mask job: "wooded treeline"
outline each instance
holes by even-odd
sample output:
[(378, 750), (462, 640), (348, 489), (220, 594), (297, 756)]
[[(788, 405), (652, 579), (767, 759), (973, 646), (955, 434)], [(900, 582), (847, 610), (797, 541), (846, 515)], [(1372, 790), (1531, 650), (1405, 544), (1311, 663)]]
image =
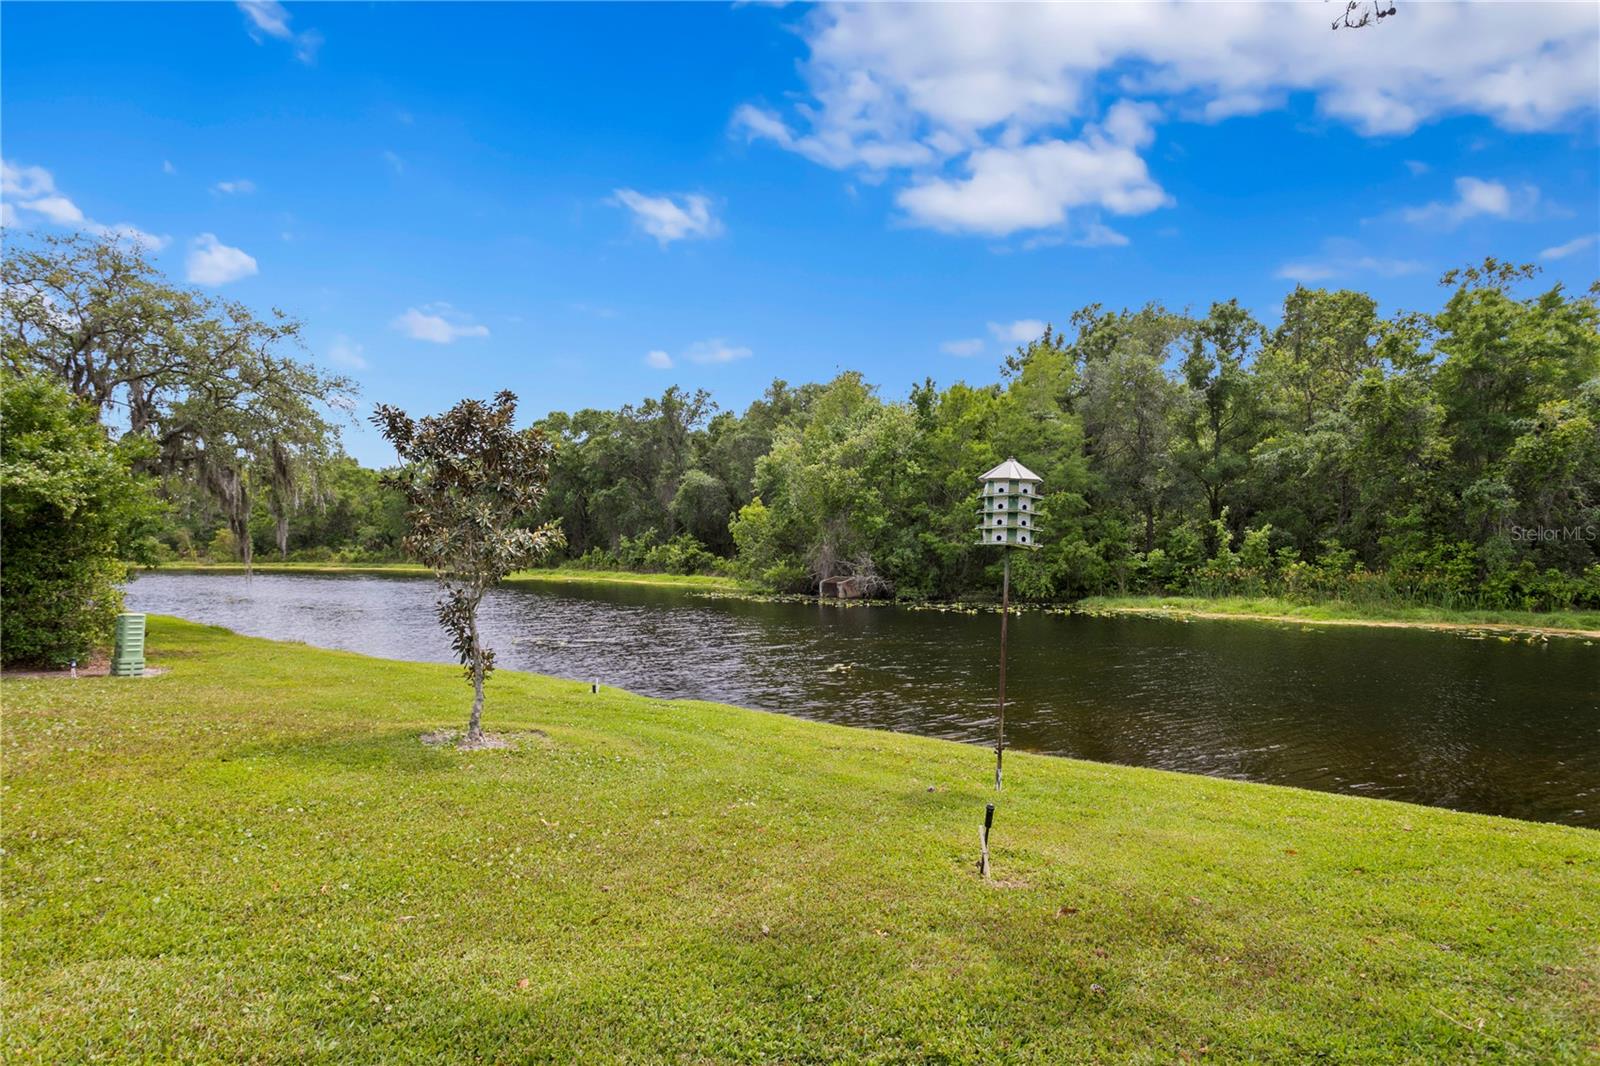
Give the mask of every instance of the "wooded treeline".
[[(854, 574), (886, 596), (952, 597), (993, 588), (995, 552), (973, 545), (978, 472), (1013, 454), (1045, 478), (1044, 547), (1016, 561), (1017, 589), (1032, 598), (1147, 592), (1338, 597), (1463, 607), (1548, 609), (1600, 605), (1600, 340), (1595, 296), (1538, 285), (1533, 269), (1492, 262), (1447, 275), (1441, 309), (1383, 317), (1370, 294), (1297, 287), (1284, 298), (1279, 323), (1267, 328), (1234, 300), (1193, 315), (1153, 304), (1133, 311), (1087, 306), (1009, 357), (996, 386), (916, 384), (904, 400), (886, 399), (857, 372), (797, 388), (779, 380), (743, 411), (720, 410), (707, 392), (676, 389), (620, 409), (555, 413), (538, 423), (558, 444), (545, 516), (562, 521), (570, 563), (596, 568), (735, 573), (779, 590), (806, 591), (828, 576)], [(288, 545), (308, 558), (392, 554), (404, 517), (368, 472), (343, 459), (322, 480), (323, 502), (290, 518)], [(261, 502), (254, 526), (265, 550), (269, 513)]]
[[(554, 413), (537, 423), (557, 445), (541, 520), (560, 520), (568, 566), (733, 574), (778, 590), (807, 591), (829, 576), (853, 575), (886, 596), (951, 597), (993, 589), (997, 554), (974, 544), (978, 473), (1012, 454), (1043, 476), (1042, 549), (1016, 558), (1015, 587), (1028, 598), (1155, 592), (1331, 597), (1501, 609), (1600, 606), (1600, 294), (1541, 284), (1534, 268), (1491, 261), (1444, 276), (1437, 310), (1384, 315), (1369, 293), (1295, 287), (1269, 327), (1232, 299), (1203, 310), (1082, 308), (1006, 359), (997, 385), (921, 383), (889, 400), (854, 371), (822, 384), (775, 383), (744, 411), (721, 410), (707, 392), (676, 389), (619, 409)], [(127, 358), (137, 373), (107, 378), (103, 365), (80, 366), (86, 327), (62, 332), (64, 296), (45, 306), (7, 301), (7, 365), (50, 375), (152, 444), (143, 461), (170, 503), (156, 554), (188, 558), (259, 556), (357, 562), (398, 558), (405, 505), (338, 448), (332, 414), (349, 401), (348, 383), (276, 354), (299, 327), (172, 289), (119, 256), (109, 264), (144, 280), (117, 297), (122, 314), (181, 338), (179, 366)], [(22, 267), (105, 270), (80, 244), (46, 262), (8, 256), (8, 291)], [(536, 384), (509, 381), (536, 400)]]
[(674, 390), (634, 407), (553, 415), (541, 424), (559, 443), (548, 512), (563, 522), (574, 559), (597, 568), (723, 569), (783, 590), (811, 590), (822, 578), (851, 573), (887, 595), (945, 598), (994, 587), (995, 552), (974, 545), (978, 472), (1013, 454), (1045, 478), (1042, 550), (1019, 557), (1014, 571), (1021, 594), (1044, 599), (1111, 593), (1278, 594), (1493, 608), (1600, 607), (1600, 340), (1595, 289), (1578, 296), (1538, 284), (1535, 269), (1491, 261), (1445, 275), (1441, 309), (1383, 317), (1370, 294), (1295, 287), (1270, 328), (1232, 299), (1196, 315), (1153, 305), (1121, 312), (1088, 305), (1007, 359), (997, 386), (917, 384), (905, 400), (886, 400), (856, 372), (797, 389), (779, 381), (742, 413), (717, 410), (708, 395)]
[[(558, 444), (545, 516), (562, 521), (570, 563), (597, 568), (731, 572), (779, 590), (806, 591), (828, 576), (854, 574), (885, 595), (946, 598), (993, 588), (996, 553), (973, 545), (978, 472), (1013, 454), (1045, 478), (1044, 548), (1017, 560), (1017, 588), (1035, 599), (1146, 592), (1331, 597), (1501, 609), (1600, 606), (1600, 340), (1595, 290), (1577, 296), (1539, 283), (1534, 269), (1491, 261), (1445, 275), (1439, 310), (1383, 316), (1371, 294), (1295, 287), (1270, 328), (1230, 299), (1195, 315), (1154, 305), (1118, 312), (1091, 304), (1006, 359), (999, 385), (918, 383), (904, 400), (886, 399), (857, 372), (797, 388), (779, 380), (743, 411), (720, 410), (706, 392), (675, 389), (623, 409), (555, 413), (538, 423)], [(352, 465), (329, 488), (329, 505), (290, 521), (290, 544), (356, 553), (384, 551), (400, 518)]]

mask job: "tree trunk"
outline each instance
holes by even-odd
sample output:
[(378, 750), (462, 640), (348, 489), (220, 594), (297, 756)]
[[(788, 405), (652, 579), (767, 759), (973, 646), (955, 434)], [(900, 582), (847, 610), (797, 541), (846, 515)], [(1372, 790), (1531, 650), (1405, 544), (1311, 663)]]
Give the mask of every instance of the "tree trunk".
[(478, 743), (482, 740), (481, 717), (484, 701), (484, 664), (483, 649), (476, 621), (476, 602), (474, 602), (469, 621), (471, 641), (472, 675), (474, 690), (474, 697), (466, 739), (468, 745)]
[(286, 511), (274, 516), (275, 520), (276, 541), (279, 548), (281, 561), (287, 561), (288, 516)]

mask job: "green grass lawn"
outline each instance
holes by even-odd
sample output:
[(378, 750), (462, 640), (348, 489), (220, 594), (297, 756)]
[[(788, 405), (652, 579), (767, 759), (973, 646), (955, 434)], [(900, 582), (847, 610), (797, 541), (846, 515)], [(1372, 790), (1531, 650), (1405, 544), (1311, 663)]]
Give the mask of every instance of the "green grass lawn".
[(1548, 612), (1455, 610), (1422, 606), (1363, 605), (1337, 601), (1306, 604), (1275, 597), (1239, 597), (1131, 596), (1127, 597), (1091, 597), (1078, 601), (1074, 608), (1091, 613), (1121, 613), (1229, 616), (1315, 622), (1398, 623), (1459, 628), (1509, 628), (1556, 631), (1561, 630), (1600, 633), (1600, 611), (1570, 611)]
[[(712, 575), (683, 575), (567, 568), (521, 570), (505, 580), (506, 584), (626, 584), (678, 588), (695, 591), (730, 592), (742, 590), (745, 586), (737, 579)], [(288, 573), (336, 575), (365, 574), (432, 577), (432, 571), (413, 563), (378, 563), (370, 564), (257, 562), (251, 568), (258, 573)], [(245, 573), (242, 564), (174, 562), (162, 564), (158, 569), (162, 571), (209, 573)]]
[(1600, 832), (1014, 753), (996, 823), (993, 882), (975, 877), (977, 827), (991, 792), (991, 755), (978, 747), (819, 724), (712, 704), (657, 700), (505, 671), (491, 679), (488, 727), (524, 735), (517, 749), (467, 753), (420, 744), (419, 733), (464, 722), (469, 690), (455, 669), (313, 650), (156, 617), (150, 628), (151, 661), (171, 672), (147, 679), (5, 680), (3, 697), (3, 1037), (6, 1062), (1121, 1062), (1594, 1062), (1600, 1055)]

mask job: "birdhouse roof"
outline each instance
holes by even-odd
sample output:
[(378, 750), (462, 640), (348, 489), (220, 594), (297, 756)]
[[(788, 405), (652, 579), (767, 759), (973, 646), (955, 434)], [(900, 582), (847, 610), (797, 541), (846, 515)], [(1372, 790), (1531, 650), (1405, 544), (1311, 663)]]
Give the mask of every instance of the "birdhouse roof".
[(1037, 482), (1042, 480), (1035, 474), (1019, 463), (1012, 457), (986, 473), (980, 476), (979, 481), (1000, 480), (1024, 480)]

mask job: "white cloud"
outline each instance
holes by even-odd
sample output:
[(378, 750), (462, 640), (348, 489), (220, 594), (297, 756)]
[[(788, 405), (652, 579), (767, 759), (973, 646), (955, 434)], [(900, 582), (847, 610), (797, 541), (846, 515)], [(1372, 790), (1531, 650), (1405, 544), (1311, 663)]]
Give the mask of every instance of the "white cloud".
[(1375, 256), (1365, 252), (1352, 241), (1345, 239), (1331, 239), (1323, 243), (1321, 254), (1287, 263), (1276, 272), (1277, 277), (1305, 284), (1352, 276), (1372, 276), (1391, 278), (1415, 273), (1424, 269), (1423, 263), (1413, 260)]
[(229, 181), (219, 181), (213, 187), (213, 191), (223, 194), (246, 194), (253, 193), (256, 187), (253, 182), (248, 179), (237, 179)]
[(1405, 165), (1412, 176), (1421, 176), (1429, 172), (1431, 168), (1426, 162), (1409, 159), (1405, 161)]
[(337, 334), (328, 350), (327, 357), (330, 362), (346, 368), (358, 370), (367, 369), (369, 365), (364, 354), (364, 346), (343, 334)]
[(940, 350), (945, 353), (956, 357), (967, 358), (976, 356), (982, 353), (985, 343), (981, 337), (946, 341), (940, 345)]
[(1338, 272), (1331, 264), (1312, 261), (1302, 261), (1285, 264), (1277, 273), (1278, 277), (1302, 283), (1310, 283), (1325, 280), (1335, 276)]
[(15, 211), (9, 202), (5, 201), (0, 201), (0, 227), (15, 227), (18, 223), (17, 216)]
[(1113, 247), (1123, 247), (1131, 243), (1127, 236), (1098, 221), (1091, 221), (1075, 234), (1065, 230), (1044, 232), (1028, 238), (1021, 243), (1022, 250), (1028, 251), (1065, 245), (1088, 248)]
[[(731, 120), (731, 129), (745, 133), (747, 142), (765, 139), (772, 141), (782, 147), (798, 150), (794, 135), (781, 117), (772, 111), (750, 104), (743, 104), (736, 109)], [(828, 162), (819, 158), (818, 162)]]
[(1454, 184), (1456, 195), (1453, 200), (1434, 202), (1401, 210), (1401, 219), (1414, 225), (1453, 228), (1474, 217), (1486, 216), (1505, 219), (1526, 213), (1538, 201), (1539, 189), (1527, 184), (1514, 191), (1503, 183), (1471, 177), (1458, 177)]
[(1285, 264), (1277, 273), (1278, 277), (1306, 284), (1343, 277), (1366, 274), (1389, 278), (1415, 273), (1422, 269), (1422, 264), (1414, 260), (1362, 256), (1350, 259), (1306, 260)]
[(436, 303), (410, 308), (391, 322), (391, 326), (413, 339), (441, 344), (449, 344), (461, 338), (478, 338), (490, 336), (488, 327), (471, 321), (469, 316), (465, 316), (446, 303)]
[(248, 32), (257, 43), (263, 43), (266, 37), (292, 42), (297, 60), (306, 64), (313, 63), (324, 39), (318, 31), (312, 29), (297, 34), (290, 26), (291, 15), (278, 0), (237, 0), (237, 7), (246, 15)]
[(186, 260), (187, 279), (192, 283), (217, 286), (258, 274), (257, 260), (238, 248), (225, 245), (212, 233), (203, 233), (192, 241)]
[(307, 65), (313, 64), (324, 41), (323, 35), (315, 29), (310, 29), (298, 35), (295, 39), (295, 56), (298, 61)]
[(164, 160), (162, 166), (163, 173), (169, 175), (176, 175), (178, 171), (174, 164), (169, 160)]
[(630, 189), (615, 189), (614, 202), (630, 210), (637, 226), (664, 247), (674, 240), (712, 237), (721, 232), (722, 226), (712, 213), (709, 198), (693, 194), (676, 199), (669, 196), (651, 197)]
[(50, 195), (23, 202), (21, 206), (42, 215), (50, 222), (64, 226), (78, 226), (86, 220), (81, 210), (69, 199), (60, 195)]
[(19, 227), (41, 221), (49, 224), (78, 229), (97, 236), (126, 240), (150, 250), (159, 250), (171, 242), (169, 237), (149, 233), (128, 222), (107, 225), (88, 218), (76, 203), (57, 189), (51, 172), (39, 166), (21, 166), (0, 159), (0, 195), (5, 201), (4, 226)]
[(1099, 222), (1091, 222), (1086, 228), (1082, 236), (1072, 242), (1083, 247), (1119, 247), (1128, 245), (1130, 242), (1127, 236)]
[(382, 158), (391, 168), (396, 175), (400, 174), (404, 172), (404, 162), (398, 154), (391, 150), (385, 150), (382, 154)]
[(686, 352), (686, 357), (692, 362), (703, 364), (720, 364), (750, 357), (753, 353), (749, 347), (732, 345), (720, 337), (707, 340), (698, 341), (690, 345)]
[(1041, 320), (1029, 319), (1020, 319), (1009, 323), (989, 322), (988, 327), (993, 336), (1000, 341), (1024, 344), (1039, 338), (1043, 333), (1047, 324)]
[(1197, 117), (1204, 122), (1217, 123), (1235, 117), (1259, 114), (1281, 104), (1283, 93), (1240, 91), (1225, 94), (1207, 101), (1199, 110)]
[(36, 166), (20, 166), (7, 161), (0, 160), (0, 194), (13, 198), (35, 198), (47, 195), (55, 191), (53, 177), (49, 171), (44, 168)]
[(670, 369), (674, 367), (674, 362), (670, 354), (662, 350), (651, 350), (646, 355), (644, 360), (647, 366), (656, 369)]
[(896, 201), (914, 221), (948, 232), (966, 231), (996, 236), (1060, 225), (1067, 220), (1069, 208), (1092, 205), (1120, 214), (1142, 214), (1169, 202), (1169, 198), (1150, 177), (1144, 161), (1130, 146), (1095, 137), (1071, 142), (1055, 140), (1015, 148), (997, 147), (974, 152), (967, 158), (968, 177), (957, 181), (934, 177), (912, 185), (896, 195)]
[[(1167, 202), (1138, 156), (1149, 145), (1152, 100), (1165, 111), (1215, 120), (1280, 106), (1292, 94), (1309, 94), (1324, 117), (1368, 135), (1393, 135), (1455, 113), (1481, 115), (1510, 130), (1549, 129), (1593, 109), (1600, 92), (1600, 28), (1587, 4), (1412, 4), (1397, 18), (1361, 32), (1330, 32), (1323, 4), (1089, 4), (1085, 5), (881, 4), (834, 5), (813, 10), (799, 23), (810, 54), (800, 68), (806, 92), (786, 111), (751, 103), (736, 108), (730, 128), (750, 140), (769, 142), (826, 166), (900, 184), (899, 201), (913, 222), (950, 230), (993, 234), (1056, 226), (1073, 206), (1093, 204), (1116, 213), (1146, 212)], [(1107, 85), (1127, 101), (1094, 124)]]
[(1594, 246), (1599, 238), (1594, 234), (1581, 236), (1562, 244), (1545, 249), (1538, 254), (1541, 259), (1552, 260), (1562, 259)]
[(280, 39), (292, 39), (293, 33), (289, 26), (290, 15), (282, 5), (274, 0), (239, 0), (238, 6), (245, 14), (256, 31)]

